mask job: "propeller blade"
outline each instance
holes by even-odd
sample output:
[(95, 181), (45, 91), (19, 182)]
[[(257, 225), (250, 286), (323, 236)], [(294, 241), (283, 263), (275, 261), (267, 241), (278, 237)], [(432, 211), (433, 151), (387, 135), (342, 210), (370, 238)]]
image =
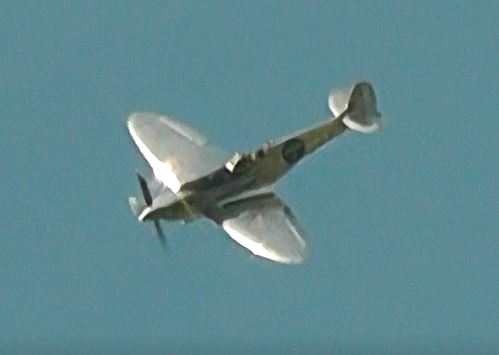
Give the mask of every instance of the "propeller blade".
[[(137, 178), (143, 195), (144, 201), (145, 202), (147, 206), (151, 206), (153, 201), (152, 198), (148, 185), (144, 177), (137, 173)], [(165, 235), (160, 224), (159, 220), (155, 219), (154, 220), (154, 225), (156, 232), (157, 235), (162, 246), (165, 251), (168, 249), (166, 236)]]
[(166, 250), (168, 249), (167, 240), (165, 235), (158, 220), (154, 220), (154, 224), (156, 231), (157, 234), (161, 244), (164, 250)]
[(137, 177), (139, 182), (140, 188), (141, 188), (144, 199), (145, 202), (147, 206), (151, 206), (152, 202), (152, 198), (146, 181), (144, 177), (143, 177), (138, 173), (137, 172)]

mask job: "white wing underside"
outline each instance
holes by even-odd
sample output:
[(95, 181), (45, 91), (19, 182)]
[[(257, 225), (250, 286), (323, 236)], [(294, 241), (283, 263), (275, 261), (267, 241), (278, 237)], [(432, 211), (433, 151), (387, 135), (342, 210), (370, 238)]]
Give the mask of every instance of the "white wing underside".
[(230, 203), (224, 209), (226, 216), (221, 224), (223, 229), (228, 233), (230, 237), (242, 246), (250, 250), (254, 254), (275, 261), (288, 264), (294, 264), (303, 262), (307, 255), (306, 239), (304, 231), (300, 228), (295, 217), (287, 206), (277, 197), (272, 193)]
[(229, 160), (232, 155), (208, 143), (206, 139), (194, 129), (168, 117), (153, 113), (142, 112), (130, 115), (127, 124), (130, 133), (139, 150), (151, 167), (156, 178), (176, 194), (184, 183), (195, 180), (210, 173), (219, 168)]

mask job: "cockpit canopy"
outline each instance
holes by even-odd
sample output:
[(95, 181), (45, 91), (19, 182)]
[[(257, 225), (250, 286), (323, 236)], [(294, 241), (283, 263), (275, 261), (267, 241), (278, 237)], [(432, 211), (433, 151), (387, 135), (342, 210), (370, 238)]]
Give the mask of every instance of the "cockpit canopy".
[(263, 146), (247, 154), (243, 154), (236, 152), (230, 160), (225, 164), (225, 168), (231, 173), (240, 173), (245, 171), (251, 167), (254, 161), (265, 156), (270, 145), (271, 144), (264, 144)]
[(236, 167), (241, 159), (242, 159), (243, 155), (242, 155), (238, 152), (236, 152), (232, 158), (225, 164), (225, 168), (230, 172), (232, 173), (235, 171)]
[(236, 152), (232, 158), (225, 164), (225, 168), (231, 173), (234, 174), (242, 172), (246, 170), (251, 164), (253, 160), (251, 155), (246, 154), (242, 154), (238, 152)]

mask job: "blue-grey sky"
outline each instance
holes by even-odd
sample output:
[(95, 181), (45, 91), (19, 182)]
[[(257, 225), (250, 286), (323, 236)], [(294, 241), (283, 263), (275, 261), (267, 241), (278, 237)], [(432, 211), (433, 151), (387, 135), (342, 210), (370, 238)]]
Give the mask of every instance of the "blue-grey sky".
[[(99, 2), (3, 2), (0, 6), (0, 186), (2, 231), (0, 241), (0, 347), (7, 351), (50, 352), (57, 350), (146, 353), (164, 349), (174, 352), (209, 353), (223, 350), (256, 352), (267, 349), (284, 352), (391, 353), (496, 352), (499, 346), (499, 141), (498, 1), (445, 1), (241, 2)], [(371, 137), (349, 132), (297, 168), (276, 186), (278, 194), (289, 203), (309, 236), (310, 259), (299, 267), (282, 266), (254, 258), (205, 220), (185, 226), (164, 225), (170, 241), (170, 255), (166, 259), (149, 225), (139, 224), (128, 209), (127, 196), (138, 193), (134, 170), (145, 168), (126, 133), (126, 115), (137, 110), (159, 111), (185, 121), (228, 150), (248, 150), (272, 137), (283, 135), (329, 117), (326, 102), (330, 88), (348, 86), (360, 79), (372, 80), (387, 124), (384, 131)]]

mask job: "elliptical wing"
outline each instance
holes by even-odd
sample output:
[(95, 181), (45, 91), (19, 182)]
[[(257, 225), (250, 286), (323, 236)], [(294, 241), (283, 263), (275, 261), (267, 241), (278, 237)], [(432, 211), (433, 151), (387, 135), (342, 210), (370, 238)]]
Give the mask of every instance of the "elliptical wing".
[(223, 150), (210, 144), (204, 137), (195, 130), (169, 117), (154, 113), (140, 112), (129, 116), (127, 123), (130, 134), (141, 153), (151, 167), (156, 178), (176, 194), (183, 184), (209, 174), (222, 166), (230, 159), (231, 155)]
[(234, 201), (222, 206), (224, 213), (220, 218), (219, 223), (229, 236), (242, 246), (248, 249), (254, 254), (267, 259), (288, 264), (295, 264), (303, 262), (307, 255), (307, 249), (305, 233), (300, 227), (295, 217), (289, 208), (272, 192), (260, 195), (254, 196), (237, 201)]

